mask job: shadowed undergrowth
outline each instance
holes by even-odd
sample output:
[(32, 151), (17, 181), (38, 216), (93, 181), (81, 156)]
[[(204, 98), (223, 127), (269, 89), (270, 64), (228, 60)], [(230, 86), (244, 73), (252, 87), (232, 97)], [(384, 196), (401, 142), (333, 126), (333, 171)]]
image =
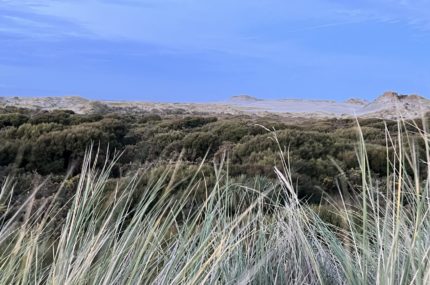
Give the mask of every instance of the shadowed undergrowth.
[[(18, 210), (11, 212), (10, 200), (14, 187), (13, 177), (4, 181), (0, 195), (0, 284), (430, 284), (429, 254), (430, 250), (429, 187), (428, 177), (420, 177), (422, 161), (430, 162), (428, 134), (420, 129), (416, 130), (425, 145), (425, 153), (417, 153), (414, 147), (415, 143), (403, 130), (404, 122), (399, 122), (398, 137), (392, 137), (386, 131), (386, 141), (395, 151), (387, 154), (387, 178), (384, 183), (372, 177), (367, 156), (366, 146), (362, 135), (356, 151), (361, 173), (361, 189), (353, 189), (339, 176), (339, 197), (329, 198), (319, 206), (311, 206), (299, 200), (290, 172), (288, 153), (279, 148), (283, 168), (274, 170), (279, 180), (278, 184), (254, 183), (255, 187), (240, 185), (229, 178), (228, 169), (223, 160), (214, 166), (215, 185), (208, 186), (197, 173), (189, 180), (185, 190), (176, 191), (175, 173), (181, 168), (180, 162), (166, 167), (163, 173), (140, 190), (136, 202), (136, 187), (142, 174), (140, 170), (111, 189), (107, 187), (109, 175), (118, 157), (106, 162), (102, 168), (96, 167), (97, 157), (92, 151), (87, 151), (74, 195), (59, 226), (52, 221), (63, 211), (53, 197), (40, 205), (34, 205), (36, 190)], [(190, 202), (194, 199), (195, 189), (206, 185), (206, 197), (197, 210), (189, 211)]]

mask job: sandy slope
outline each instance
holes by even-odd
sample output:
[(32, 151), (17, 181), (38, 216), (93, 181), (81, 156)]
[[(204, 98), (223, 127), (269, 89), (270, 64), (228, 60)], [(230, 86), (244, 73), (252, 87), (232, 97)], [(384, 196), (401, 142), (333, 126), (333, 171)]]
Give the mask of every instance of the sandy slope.
[(394, 92), (387, 92), (372, 102), (365, 101), (358, 99), (351, 99), (344, 102), (340, 102), (325, 100), (304, 100), (298, 99), (264, 100), (245, 95), (232, 97), (229, 101), (208, 103), (166, 103), (144, 102), (98, 101), (93, 101), (78, 97), (40, 97), (36, 98), (30, 97), (0, 97), (0, 105), (21, 107), (44, 110), (67, 109), (80, 113), (112, 111), (123, 113), (138, 112), (183, 113), (242, 114), (252, 114), (259, 115), (274, 114), (291, 117), (306, 117), (310, 118), (319, 117), (370, 117), (393, 118), (400, 116), (407, 118), (419, 117), (424, 113), (430, 111), (430, 100), (416, 95), (400, 95)]

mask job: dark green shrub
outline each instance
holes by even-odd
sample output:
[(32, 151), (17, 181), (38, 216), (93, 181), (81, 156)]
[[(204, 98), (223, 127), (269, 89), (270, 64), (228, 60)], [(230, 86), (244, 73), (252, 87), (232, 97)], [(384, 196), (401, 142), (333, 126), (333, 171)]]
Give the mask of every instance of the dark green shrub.
[(0, 114), (0, 128), (11, 126), (17, 127), (27, 122), (29, 119), (27, 115), (25, 115), (18, 113), (10, 113), (6, 114)]

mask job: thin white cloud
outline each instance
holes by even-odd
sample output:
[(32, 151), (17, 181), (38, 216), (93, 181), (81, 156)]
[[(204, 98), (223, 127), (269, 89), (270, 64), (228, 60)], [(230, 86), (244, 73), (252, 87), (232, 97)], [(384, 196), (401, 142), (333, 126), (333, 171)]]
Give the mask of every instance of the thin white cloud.
[(4, 5), (36, 14), (63, 19), (72, 23), (100, 37), (135, 40), (167, 45), (174, 43), (178, 45), (194, 42), (198, 45), (203, 41), (207, 41), (211, 38), (228, 38), (240, 36), (241, 32), (249, 27), (261, 25), (266, 25), (268, 21), (272, 21), (276, 24), (288, 24), (296, 21), (317, 20), (318, 24), (309, 26), (322, 28), (347, 22), (357, 23), (367, 21), (378, 21), (388, 23), (403, 22), (418, 28), (427, 28), (430, 21), (430, 0), (367, 0), (356, 2), (321, 0), (295, 0), (291, 1), (273, 0), (260, 1), (254, 0), (211, 0), (207, 1), (187, 0), (99, 0), (85, 1), (55, 0), (51, 1), (33, 0), (3, 0), (0, 4), (0, 9)]
[[(36, 19), (24, 19), (17, 16), (6, 15), (10, 25), (2, 30), (41, 37), (76, 36), (118, 41), (130, 41), (155, 45), (168, 52), (219, 52), (243, 56), (267, 58), (281, 61), (286, 54), (291, 55), (288, 60), (294, 62), (295, 57), (299, 61), (319, 62), (331, 57), (303, 46), (297, 42), (279, 34), (281, 30), (296, 32), (304, 32), (321, 29), (328, 29), (338, 26), (374, 21), (386, 23), (403, 23), (422, 29), (428, 25), (427, 12), (419, 12), (411, 1), (378, 0), (355, 2), (320, 0), (296, 0), (292, 1), (276, 0), (261, 1), (257, 0), (210, 0), (206, 1), (194, 0), (144, 0), (140, 1), (100, 0), (83, 1), (59, 0), (48, 1), (36, 0), (2, 1), (7, 8), (37, 16)], [(268, 30), (274, 30), (277, 34), (270, 36), (260, 27), (264, 27)], [(421, 0), (420, 4), (422, 10), (429, 2)], [(66, 29), (61, 22), (70, 24)], [(344, 55), (353, 59), (355, 55)]]
[(371, 20), (389, 23), (395, 23), (407, 25), (420, 31), (430, 31), (430, 0), (366, 0), (358, 2), (350, 2), (350, 7), (355, 7), (355, 10), (351, 9), (344, 11), (346, 14), (357, 12), (356, 17), (362, 17)]
[[(78, 34), (112, 40), (127, 40), (153, 44), (172, 49), (185, 50), (215, 51), (258, 56), (265, 50), (273, 50), (276, 45), (283, 50), (296, 49), (296, 45), (285, 38), (271, 38), (265, 37), (263, 41), (259, 41), (259, 35), (254, 33), (254, 29), (260, 26), (281, 31), (283, 26), (287, 30), (297, 30), (296, 22), (315, 22), (299, 28), (305, 31), (332, 27), (356, 21), (356, 17), (339, 12), (343, 6), (323, 0), (300, 0), (294, 1), (272, 0), (261, 1), (255, 0), (241, 0), (237, 1), (223, 0), (200, 1), (194, 0), (173, 0), (119, 1), (110, 0), (76, 1), (49, 1), (26, 0), (22, 2), (16, 1), (7, 1), (10, 7), (40, 16), (44, 16), (49, 23), (49, 17), (59, 19), (74, 24), (73, 33)], [(54, 37), (56, 33), (64, 34), (60, 27), (56, 29), (48, 29), (49, 24), (44, 23), (36, 23), (32, 26), (29, 22), (27, 28), (31, 29), (33, 34), (36, 27), (44, 35), (49, 31)]]

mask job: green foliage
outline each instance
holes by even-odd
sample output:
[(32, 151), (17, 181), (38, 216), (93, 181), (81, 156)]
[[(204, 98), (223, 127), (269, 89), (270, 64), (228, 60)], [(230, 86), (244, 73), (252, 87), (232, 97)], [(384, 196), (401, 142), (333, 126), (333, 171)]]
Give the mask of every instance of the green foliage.
[(216, 117), (186, 117), (182, 119), (177, 119), (167, 125), (172, 129), (174, 130), (187, 129), (191, 129), (200, 127), (210, 123), (218, 121)]
[(38, 113), (30, 117), (29, 123), (33, 124), (34, 125), (44, 123), (55, 123), (63, 125), (69, 125), (71, 122), (71, 116), (75, 113), (72, 111), (54, 110), (56, 111)]
[[(0, 284), (313, 284), (430, 284), (430, 205), (429, 172), (419, 177), (421, 160), (429, 162), (429, 142), (425, 140), (425, 152), (416, 153), (412, 137), (399, 134), (399, 141), (387, 147), (396, 149), (398, 155), (386, 164), (389, 178), (386, 184), (374, 176), (370, 159), (374, 155), (364, 150), (371, 149), (378, 155), (381, 151), (377, 145), (367, 145), (362, 141), (357, 143), (359, 169), (351, 169), (343, 173), (341, 178), (347, 187), (341, 196), (325, 196), (317, 206), (300, 201), (295, 175), (288, 166), (302, 163), (310, 179), (322, 180), (324, 188), (330, 188), (333, 180), (323, 173), (335, 165), (322, 157), (301, 158), (300, 151), (289, 156), (277, 143), (279, 157), (290, 157), (275, 163), (277, 180), (256, 176), (251, 178), (245, 175), (232, 176), (229, 167), (223, 159), (217, 159), (213, 166), (180, 160), (175, 164), (167, 164), (162, 161), (148, 167), (139, 168), (120, 178), (110, 178), (115, 167), (114, 161), (100, 167), (90, 158), (96, 155), (89, 150), (84, 156), (80, 175), (72, 177), (51, 176), (47, 179), (35, 173), (24, 173), (5, 179), (0, 189)], [(268, 148), (263, 153), (253, 152), (249, 160), (258, 161), (272, 154), (272, 149)], [(28, 190), (16, 197), (15, 184), (22, 184)], [(199, 141), (206, 132), (198, 131), (194, 139)], [(411, 172), (417, 176), (410, 180)], [(246, 164), (234, 164), (240, 168)], [(276, 132), (271, 136), (276, 141)]]
[(211, 156), (218, 148), (219, 144), (218, 137), (211, 133), (207, 132), (194, 132), (189, 134), (184, 138), (183, 143), (184, 147), (186, 150), (186, 156), (190, 161), (194, 161), (197, 159), (202, 159), (208, 151)]
[(16, 127), (27, 122), (29, 120), (28, 116), (18, 113), (10, 113), (6, 114), (0, 114), (0, 128), (2, 128), (10, 126)]
[[(181, 160), (191, 165), (197, 164), (207, 155), (205, 166), (212, 167), (212, 159), (218, 160), (227, 155), (230, 174), (236, 177), (243, 175), (247, 177), (263, 176), (275, 179), (274, 166), (280, 167), (279, 147), (263, 126), (275, 130), (281, 147), (289, 151), (289, 155), (292, 159), (291, 169), (300, 198), (318, 203), (324, 193), (336, 194), (338, 186), (339, 167), (347, 173), (352, 173), (359, 168), (357, 161), (357, 141), (359, 130), (355, 121), (348, 119), (304, 120), (288, 120), (275, 116), (258, 118), (249, 116), (221, 116), (217, 117), (181, 115), (178, 111), (170, 115), (162, 115), (154, 113), (136, 114), (125, 114), (105, 113), (81, 115), (68, 111), (33, 111), (8, 107), (0, 111), (0, 166), (4, 175), (17, 171), (37, 172), (43, 175), (53, 174), (64, 175), (69, 168), (80, 163), (89, 144), (93, 143), (101, 149), (100, 156), (105, 157), (107, 148), (110, 152), (122, 152), (123, 156), (119, 160), (113, 174), (120, 176), (143, 165), (168, 165), (182, 154)], [(393, 148), (389, 146), (387, 155), (385, 125), (392, 133), (393, 143), (397, 140), (396, 134), (398, 127), (397, 122), (386, 122), (375, 119), (360, 120), (362, 136), (367, 143), (370, 170), (381, 179), (387, 175), (386, 160), (394, 155)], [(425, 145), (417, 132), (411, 131), (411, 125), (420, 125), (419, 122), (409, 122), (403, 126), (415, 141), (417, 154), (423, 155)], [(421, 174), (428, 168), (422, 163), (420, 170)]]

